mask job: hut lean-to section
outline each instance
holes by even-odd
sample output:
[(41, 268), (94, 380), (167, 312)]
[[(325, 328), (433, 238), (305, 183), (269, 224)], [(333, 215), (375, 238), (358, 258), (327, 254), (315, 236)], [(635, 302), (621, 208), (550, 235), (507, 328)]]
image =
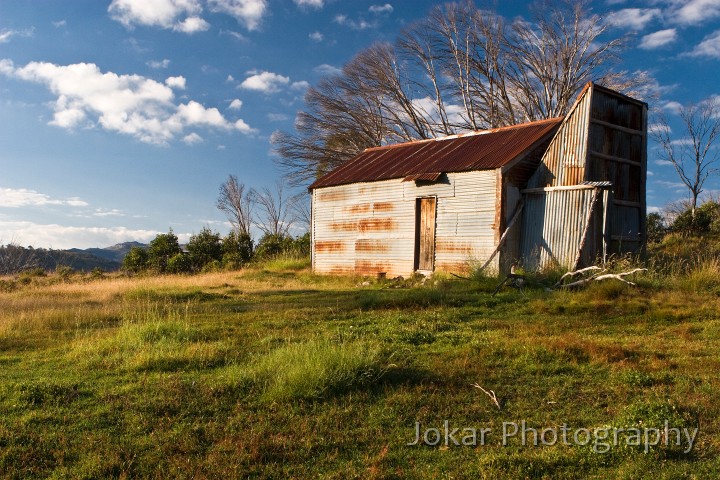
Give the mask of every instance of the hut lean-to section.
[(309, 188), (312, 194), (312, 258), (314, 271), (321, 273), (404, 276), (417, 272), (449, 271), (458, 273), (486, 263), (491, 270), (507, 270), (514, 261), (534, 269), (552, 263), (568, 266), (593, 260), (596, 255), (639, 248), (643, 241), (645, 208), (644, 203), (646, 105), (590, 83), (568, 116), (485, 131), (368, 149), (316, 181)]

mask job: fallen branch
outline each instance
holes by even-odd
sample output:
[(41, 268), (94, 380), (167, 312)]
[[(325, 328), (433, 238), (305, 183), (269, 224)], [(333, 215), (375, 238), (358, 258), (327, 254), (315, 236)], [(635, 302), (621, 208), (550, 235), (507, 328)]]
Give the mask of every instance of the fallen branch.
[(576, 271), (568, 272), (562, 275), (562, 276), (554, 286), (554, 288), (561, 286), (564, 279), (568, 278), (573, 278), (577, 276), (582, 275), (588, 272), (595, 271), (603, 271), (605, 270), (597, 266), (591, 266)]
[(492, 400), (499, 410), (501, 409), (501, 406), (494, 391), (492, 390), (486, 390), (478, 384), (476, 383), (471, 385), (479, 389), (487, 395)]
[(648, 270), (644, 268), (636, 268), (636, 269), (626, 272), (615, 274), (594, 275), (594, 276), (564, 285), (561, 285), (561, 288), (572, 288), (582, 286), (587, 284), (593, 281), (600, 281), (608, 279), (616, 279), (621, 281), (629, 285), (635, 286), (636, 284), (632, 282), (625, 280), (623, 277), (639, 272)]

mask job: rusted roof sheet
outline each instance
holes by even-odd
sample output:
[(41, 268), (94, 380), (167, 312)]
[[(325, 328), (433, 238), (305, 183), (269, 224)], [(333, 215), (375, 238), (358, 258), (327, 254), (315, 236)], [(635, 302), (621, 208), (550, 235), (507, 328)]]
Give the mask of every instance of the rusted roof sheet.
[(423, 177), (431, 174), (492, 169), (500, 167), (512, 161), (555, 132), (563, 118), (556, 118), (507, 127), (433, 139), (367, 149), (311, 184), (309, 189), (360, 182), (366, 182), (416, 176)]
[(427, 173), (422, 173), (414, 174), (406, 176), (403, 180), (405, 182), (413, 181), (420, 182), (434, 182), (438, 180), (442, 174), (442, 172), (431, 172)]

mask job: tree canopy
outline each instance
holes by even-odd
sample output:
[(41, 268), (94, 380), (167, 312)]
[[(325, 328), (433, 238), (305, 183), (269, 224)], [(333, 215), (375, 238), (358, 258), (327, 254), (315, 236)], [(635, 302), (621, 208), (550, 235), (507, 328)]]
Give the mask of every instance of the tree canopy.
[(302, 185), (325, 173), (368, 147), (447, 135), (467, 131), (492, 128), (564, 115), (584, 85), (590, 80), (632, 94), (647, 81), (643, 73), (630, 74), (615, 69), (625, 39), (607, 37), (608, 25), (588, 8), (587, 2), (580, 0), (536, 4), (531, 22), (524, 19), (507, 20), (492, 10), (478, 8), (471, 1), (436, 6), (425, 19), (404, 29), (395, 43), (377, 43), (357, 54), (338, 74), (325, 77), (305, 94), (305, 110), (298, 112), (294, 132), (274, 132), (272, 140), (279, 155), (278, 163), (287, 172), (291, 184)]

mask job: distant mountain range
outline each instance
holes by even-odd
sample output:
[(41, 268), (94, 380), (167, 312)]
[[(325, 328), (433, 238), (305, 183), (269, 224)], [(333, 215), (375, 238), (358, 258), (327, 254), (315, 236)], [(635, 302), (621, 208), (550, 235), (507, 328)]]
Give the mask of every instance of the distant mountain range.
[(84, 256), (87, 254), (98, 257), (105, 260), (118, 263), (118, 268), (129, 251), (135, 247), (145, 247), (148, 245), (133, 241), (121, 243), (106, 248), (70, 249), (64, 251)]
[(0, 274), (12, 274), (30, 268), (40, 268), (51, 271), (56, 269), (60, 265), (68, 266), (78, 271), (91, 271), (97, 268), (107, 271), (114, 271), (119, 270), (126, 255), (133, 247), (146, 247), (146, 245), (138, 242), (125, 242), (105, 248), (100, 248), (56, 250), (39, 248), (37, 249), (22, 247), (15, 245), (0, 246)]

